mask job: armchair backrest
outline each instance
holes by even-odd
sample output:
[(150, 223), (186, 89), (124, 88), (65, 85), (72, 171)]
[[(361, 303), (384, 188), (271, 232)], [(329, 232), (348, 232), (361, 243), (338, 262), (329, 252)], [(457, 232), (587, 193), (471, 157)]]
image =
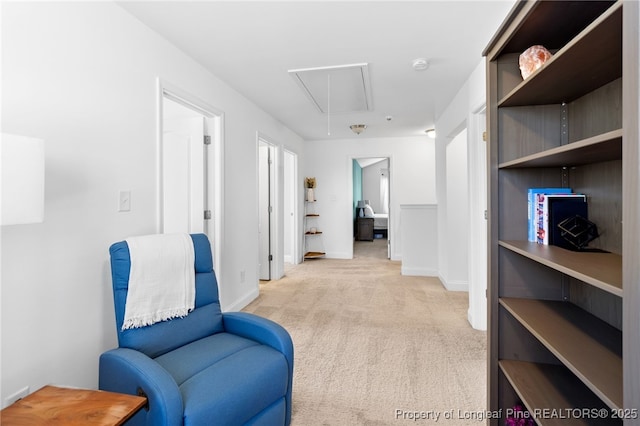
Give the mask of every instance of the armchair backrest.
[(131, 264), (129, 249), (126, 241), (115, 243), (110, 248), (112, 278), (116, 323), (119, 347), (135, 349), (153, 358), (186, 344), (210, 335), (223, 331), (222, 315), (219, 300), (217, 281), (213, 269), (213, 265), (210, 242), (205, 234), (191, 234), (194, 246), (195, 260), (195, 284), (196, 288), (195, 307), (186, 317), (160, 322), (145, 327), (122, 330), (124, 319)]

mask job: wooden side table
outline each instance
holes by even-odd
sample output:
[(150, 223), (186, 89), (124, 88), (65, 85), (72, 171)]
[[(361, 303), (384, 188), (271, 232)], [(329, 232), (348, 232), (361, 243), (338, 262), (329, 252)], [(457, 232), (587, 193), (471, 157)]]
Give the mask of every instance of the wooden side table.
[(44, 387), (9, 406), (0, 412), (0, 420), (3, 426), (28, 426), (45, 425), (86, 426), (90, 425), (109, 426), (121, 425), (143, 407), (148, 402), (145, 397), (95, 390), (89, 390), (57, 387), (53, 386), (44, 386)]
[(374, 219), (366, 217), (358, 217), (357, 222), (357, 239), (360, 241), (373, 241), (374, 237)]

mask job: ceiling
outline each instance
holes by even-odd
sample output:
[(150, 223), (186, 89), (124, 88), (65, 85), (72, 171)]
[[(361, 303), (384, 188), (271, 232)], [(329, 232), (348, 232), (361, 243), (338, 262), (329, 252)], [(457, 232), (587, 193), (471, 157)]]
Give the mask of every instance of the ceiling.
[[(306, 140), (412, 136), (423, 135), (435, 122), (482, 59), (481, 53), (514, 4), (513, 0), (485, 1), (300, 1), (123, 1), (118, 4), (204, 66), (219, 78)], [(337, 94), (327, 90), (329, 114), (318, 109), (288, 71), (308, 68), (366, 64), (370, 82), (371, 108), (349, 112), (331, 112), (332, 100), (351, 90), (341, 89)], [(427, 70), (415, 71), (411, 63), (417, 58), (427, 58), (429, 65)], [(366, 130), (358, 137), (348, 128), (352, 124), (367, 124)]]

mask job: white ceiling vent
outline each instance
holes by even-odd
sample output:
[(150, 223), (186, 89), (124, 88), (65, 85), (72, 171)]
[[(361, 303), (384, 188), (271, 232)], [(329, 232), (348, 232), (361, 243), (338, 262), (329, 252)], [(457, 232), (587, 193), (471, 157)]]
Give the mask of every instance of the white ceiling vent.
[(373, 110), (371, 94), (370, 81), (367, 63), (289, 70), (290, 74), (320, 112), (326, 114), (345, 113), (350, 112), (369, 111)]

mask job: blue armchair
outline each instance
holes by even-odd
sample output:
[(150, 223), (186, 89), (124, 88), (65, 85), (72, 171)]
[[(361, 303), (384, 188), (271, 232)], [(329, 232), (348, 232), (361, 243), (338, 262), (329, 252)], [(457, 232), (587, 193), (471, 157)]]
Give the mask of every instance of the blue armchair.
[(129, 420), (128, 425), (174, 426), (179, 425), (286, 425), (290, 424), (293, 368), (293, 347), (291, 337), (284, 328), (270, 320), (242, 312), (222, 313), (220, 305), (209, 240), (204, 234), (191, 235), (194, 244), (196, 293), (195, 308), (185, 317), (156, 323), (145, 327), (122, 330), (131, 264), (128, 245), (124, 241), (113, 244), (110, 248), (115, 313), (119, 347), (101, 354), (99, 365), (99, 389), (131, 394), (144, 394), (148, 399), (148, 405)]

